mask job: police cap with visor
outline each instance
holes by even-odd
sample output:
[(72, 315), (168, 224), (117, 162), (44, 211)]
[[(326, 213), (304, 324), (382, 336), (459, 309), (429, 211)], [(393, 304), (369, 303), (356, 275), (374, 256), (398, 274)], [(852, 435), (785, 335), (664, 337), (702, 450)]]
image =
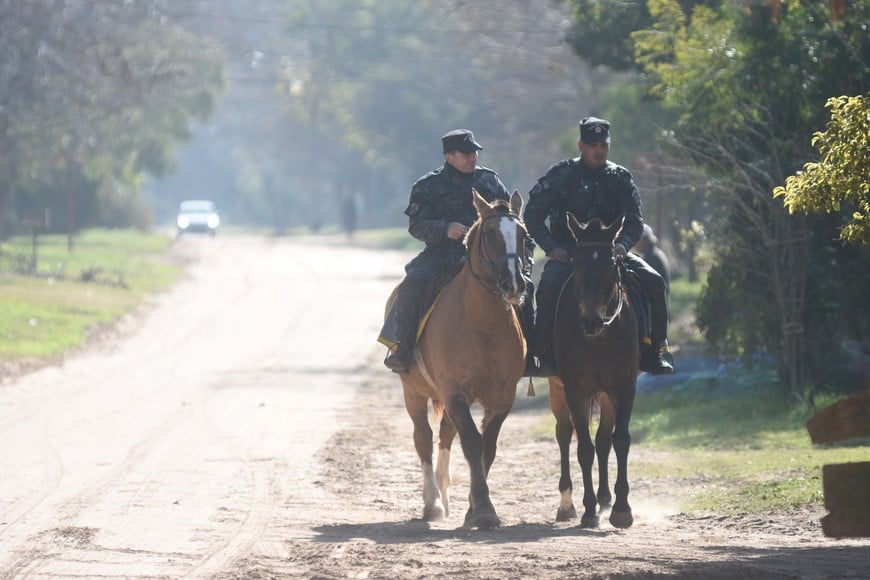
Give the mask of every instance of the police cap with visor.
[(585, 143), (611, 143), (610, 132), (610, 125), (609, 121), (595, 117), (590, 116), (582, 119), (579, 124), (581, 140)]
[(443, 151), (445, 154), (454, 151), (458, 151), (467, 154), (483, 149), (481, 145), (475, 141), (474, 136), (472, 131), (463, 129), (458, 129), (445, 134), (442, 138)]

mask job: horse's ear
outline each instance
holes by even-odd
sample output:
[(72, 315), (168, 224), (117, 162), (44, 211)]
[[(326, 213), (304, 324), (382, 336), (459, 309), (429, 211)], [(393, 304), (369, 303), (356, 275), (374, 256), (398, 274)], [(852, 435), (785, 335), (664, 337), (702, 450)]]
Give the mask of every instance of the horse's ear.
[(521, 213), (523, 206), (523, 198), (516, 189), (510, 197), (510, 207), (512, 212), (516, 215), (522, 215)]
[(477, 210), (479, 216), (483, 216), (485, 212), (489, 209), (489, 205), (486, 201), (478, 192), (475, 188), (472, 188), (472, 192), (473, 202)]
[(566, 216), (567, 222), (568, 227), (572, 235), (576, 241), (580, 236), (582, 231), (586, 229), (585, 225), (581, 224), (571, 212), (567, 212)]

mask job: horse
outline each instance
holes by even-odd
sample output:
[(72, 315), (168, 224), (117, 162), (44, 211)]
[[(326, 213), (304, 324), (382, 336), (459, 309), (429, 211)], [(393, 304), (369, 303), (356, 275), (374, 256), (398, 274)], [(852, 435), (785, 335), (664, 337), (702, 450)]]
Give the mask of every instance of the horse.
[[(582, 528), (599, 526), (597, 506), (608, 507), (611, 501), (608, 479), (608, 457), (613, 446), (617, 460), (617, 475), (614, 488), (615, 498), (608, 521), (616, 528), (628, 528), (634, 522), (628, 498), (627, 462), (630, 444), (629, 424), (635, 399), (638, 371), (639, 337), (637, 318), (623, 284), (620, 265), (614, 253), (614, 242), (622, 226), (622, 217), (606, 227), (597, 217), (584, 225), (568, 212), (568, 226), (575, 240), (572, 275), (566, 283), (558, 303), (554, 335), (554, 353), (558, 375), (549, 379), (550, 406), (556, 420), (556, 437), (560, 451), (561, 471), (559, 486), (561, 497), (556, 520), (567, 521), (577, 516), (573, 502), (569, 455), (572, 432), (576, 432), (578, 443), (577, 453), (584, 485)], [(590, 419), (595, 401), (600, 407), (599, 424), (594, 444), (590, 436)], [(593, 489), (592, 470), (596, 449), (598, 461), (598, 490)]]
[[(421, 464), (423, 479), (423, 521), (439, 521), (449, 515), (450, 455), (452, 443), (457, 433), (470, 470), (469, 506), (463, 526), (473, 529), (487, 529), (500, 526), (500, 522), (490, 498), (487, 478), (495, 457), (499, 432), (514, 403), (517, 385), (524, 370), (527, 349), (517, 311), (527, 286), (523, 271), (527, 233), (521, 220), (522, 198), (516, 190), (507, 202), (500, 199), (490, 204), (473, 189), (471, 194), (479, 217), (466, 234), (467, 257), (460, 270), (444, 287), (428, 317), (425, 329), (415, 348), (408, 373), (400, 374), (406, 409), (413, 423), (413, 439)], [(428, 416), (429, 400), (434, 410), (435, 421), (440, 421), (437, 469), (433, 470), (433, 435)], [(480, 432), (476, 427), (469, 408), (474, 402), (482, 405), (484, 413)], [(395, 290), (386, 308), (388, 313), (395, 296)]]

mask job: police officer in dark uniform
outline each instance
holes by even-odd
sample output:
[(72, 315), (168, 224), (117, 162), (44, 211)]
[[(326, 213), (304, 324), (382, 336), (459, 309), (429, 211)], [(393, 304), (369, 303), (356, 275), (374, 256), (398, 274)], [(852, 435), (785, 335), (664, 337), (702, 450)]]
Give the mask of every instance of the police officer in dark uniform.
[(632, 251), (638, 255), (651, 267), (661, 275), (665, 283), (666, 289), (668, 289), (670, 284), (670, 267), (668, 257), (658, 245), (658, 240), (650, 225), (645, 223), (643, 227), (643, 232), (640, 238), (632, 250)]
[(567, 226), (566, 213), (571, 212), (582, 223), (597, 217), (608, 225), (624, 214), (623, 228), (615, 242), (614, 252), (630, 269), (638, 274), (651, 307), (651, 331), (652, 345), (641, 354), (641, 370), (654, 374), (668, 374), (674, 371), (673, 360), (668, 350), (667, 337), (668, 309), (665, 285), (661, 276), (640, 258), (628, 252), (641, 236), (643, 225), (639, 193), (630, 173), (627, 169), (608, 160), (610, 144), (610, 122), (594, 117), (586, 117), (580, 121), (579, 157), (562, 161), (549, 169), (530, 191), (530, 197), (524, 212), (524, 220), (531, 236), (543, 249), (549, 258), (543, 271), (536, 296), (537, 308), (534, 344), (540, 365), (539, 376), (550, 376), (556, 374), (553, 356), (553, 334), (556, 304), (559, 291), (572, 272), (571, 260), (575, 242)]
[[(406, 275), (399, 286), (396, 305), (397, 347), (384, 359), (384, 364), (396, 373), (408, 372), (411, 354), (415, 343), (420, 301), (424, 292), (435, 277), (451, 272), (456, 272), (467, 254), (463, 239), (469, 228), (478, 218), (472, 199), (472, 187), (489, 202), (499, 199), (508, 201), (511, 196), (494, 171), (477, 165), (478, 151), (482, 149), (471, 131), (461, 129), (452, 131), (441, 137), (445, 162), (443, 166), (421, 177), (412, 187), (408, 206), (404, 213), (409, 217), (409, 233), (426, 244), (425, 249), (405, 266)], [(533, 307), (529, 291), (523, 327), (531, 332)]]

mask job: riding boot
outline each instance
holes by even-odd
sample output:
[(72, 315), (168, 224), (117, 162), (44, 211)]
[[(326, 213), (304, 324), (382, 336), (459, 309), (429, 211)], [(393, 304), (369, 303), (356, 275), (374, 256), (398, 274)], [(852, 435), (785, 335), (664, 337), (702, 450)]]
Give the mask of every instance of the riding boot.
[(556, 297), (551, 298), (539, 290), (537, 297), (537, 311), (535, 321), (535, 337), (534, 344), (539, 363), (537, 377), (547, 377), (557, 375), (553, 350), (553, 336), (555, 320)]
[(396, 300), (396, 327), (397, 342), (396, 346), (387, 356), (384, 360), (385, 366), (395, 373), (408, 373), (416, 339), (418, 298), (422, 285), (407, 278), (400, 284)]
[(640, 369), (645, 372), (655, 375), (672, 374), (675, 370), (674, 361), (669, 349), (667, 338), (668, 309), (666, 289), (663, 284), (644, 289), (649, 299), (651, 313), (650, 316), (652, 344), (641, 354)]
[(535, 359), (534, 338), (534, 320), (535, 316), (533, 299), (534, 295), (534, 284), (531, 282), (527, 282), (525, 298), (518, 312), (522, 331), (527, 344), (526, 366), (523, 375), (525, 377), (532, 377), (537, 376), (539, 368)]

